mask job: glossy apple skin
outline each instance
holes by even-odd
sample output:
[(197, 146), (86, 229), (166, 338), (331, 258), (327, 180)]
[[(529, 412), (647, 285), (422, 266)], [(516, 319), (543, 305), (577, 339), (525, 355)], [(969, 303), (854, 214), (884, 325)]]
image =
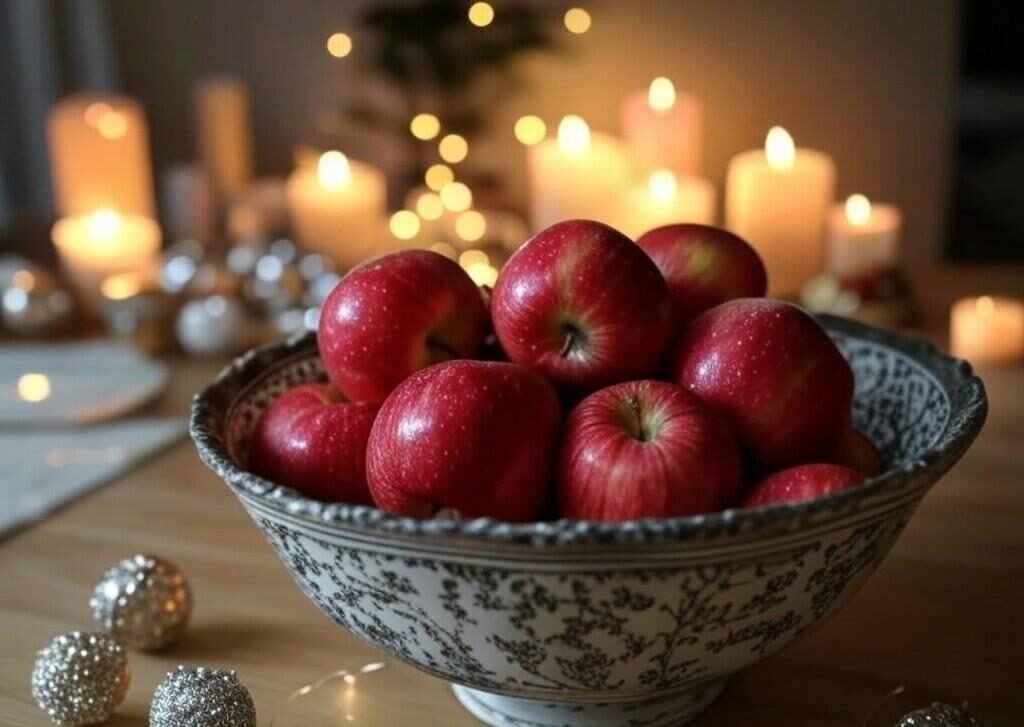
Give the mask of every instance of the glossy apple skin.
[(767, 273), (763, 262), (758, 254), (745, 240), (726, 230), (708, 225), (686, 223), (668, 225), (656, 228), (638, 238), (637, 243), (653, 260), (667, 282), (675, 324), (680, 327), (704, 311), (732, 299), (750, 297), (763, 297), (767, 289)]
[(586, 220), (567, 220), (543, 230), (517, 250), (500, 273), (492, 295), (491, 310), (499, 342), (512, 361), (537, 369), (560, 388), (588, 392), (612, 383), (655, 375), (671, 333), (670, 312), (667, 285), (652, 260), (629, 239), (606, 225)]
[(479, 352), (488, 324), (488, 315), (481, 293), (458, 264), (439, 254), (424, 250), (406, 250), (371, 261), (353, 270), (343, 278), (325, 300), (319, 321), (318, 341), (322, 358), (331, 381), (352, 400), (381, 403), (398, 383), (423, 366), (450, 359), (474, 357)]
[(249, 468), (254, 472), (276, 483), (287, 485), (310, 497), (327, 502), (342, 502), (354, 504), (372, 504), (366, 477), (366, 449), (370, 431), (379, 407), (372, 403), (348, 401), (331, 385), (314, 383), (298, 386), (279, 397), (264, 414), (254, 432), (249, 453)]
[(645, 380), (617, 384), (590, 394), (569, 414), (564, 431), (557, 464), (559, 511), (564, 518), (619, 521), (641, 518), (682, 516), (717, 511), (737, 503), (742, 483), (741, 457), (735, 438), (723, 420), (696, 396), (678, 386), (661, 381)]
[(392, 513), (428, 518), (444, 508), (454, 510), (462, 517), (488, 517), (515, 522), (533, 519), (542, 506), (550, 484), (553, 457), (560, 424), (560, 408), (553, 388), (537, 371), (513, 363), (458, 360), (438, 364), (417, 372), (397, 387), (385, 401), (371, 431), (367, 451), (368, 481), (377, 506)]
[(883, 470), (883, 462), (880, 454), (875, 446), (866, 436), (859, 432), (851, 425), (841, 432), (829, 461), (833, 463), (843, 465), (857, 471), (865, 478), (875, 476)]
[(801, 309), (786, 302), (762, 298), (747, 298), (727, 302), (700, 315), (686, 328), (675, 345), (672, 358), (673, 379), (722, 413), (757, 470), (766, 472), (801, 463), (827, 461), (843, 428), (849, 425), (854, 377), (848, 364), (820, 325)]
[(754, 486), (744, 501), (743, 506), (749, 508), (788, 502), (805, 501), (843, 490), (859, 483), (864, 479), (860, 473), (848, 467), (827, 463), (814, 463), (801, 465), (779, 471), (763, 479)]

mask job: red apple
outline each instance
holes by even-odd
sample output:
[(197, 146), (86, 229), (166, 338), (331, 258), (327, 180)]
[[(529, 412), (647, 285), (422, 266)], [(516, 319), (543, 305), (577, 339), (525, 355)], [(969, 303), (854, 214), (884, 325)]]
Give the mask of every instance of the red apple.
[(646, 232), (636, 242), (654, 261), (668, 284), (674, 319), (677, 326), (686, 323), (704, 311), (732, 299), (764, 296), (767, 288), (766, 269), (758, 253), (744, 240), (731, 232), (713, 226), (686, 223), (663, 226)]
[(536, 516), (548, 492), (553, 453), (560, 422), (560, 410), (554, 390), (539, 373), (514, 363), (459, 360), (443, 363), (418, 371), (398, 386), (384, 403), (370, 434), (367, 452), (368, 483), (377, 506), (392, 513), (428, 518), (443, 509), (455, 510), (461, 517), (489, 517), (510, 521), (524, 521)]
[(755, 485), (744, 501), (744, 507), (757, 507), (780, 503), (809, 500), (842, 490), (857, 484), (863, 480), (862, 474), (846, 466), (824, 463), (800, 465), (779, 471), (763, 479)]
[(692, 391), (723, 414), (758, 469), (769, 471), (800, 463), (827, 460), (841, 432), (850, 422), (853, 385), (853, 372), (825, 331), (804, 310), (782, 301), (760, 298), (747, 298), (728, 302), (699, 315), (685, 330), (673, 350), (673, 380)]
[(850, 425), (841, 432), (829, 461), (848, 467), (855, 470), (865, 477), (871, 477), (882, 471), (883, 465), (880, 453), (869, 439)]
[(666, 284), (654, 263), (631, 240), (608, 226), (588, 220), (568, 220), (546, 228), (518, 249), (500, 273), (492, 297), (491, 309), (498, 340), (511, 360), (536, 369), (558, 386), (579, 391), (589, 391), (615, 382), (652, 376), (657, 370), (670, 334), (670, 309)]
[(557, 468), (559, 507), (563, 517), (612, 521), (697, 514), (719, 510), (734, 504), (742, 486), (742, 468), (738, 445), (728, 427), (714, 411), (693, 394), (673, 384), (649, 379), (618, 384), (590, 394), (570, 413), (564, 430)]
[(443, 256), (427, 250), (407, 250), (376, 259), (353, 270), (341, 280), (324, 302), (319, 322), (318, 339), (324, 365), (333, 383), (352, 400), (382, 402), (395, 386), (416, 370), (441, 361), (475, 356), (480, 348), (487, 328), (488, 316), (481, 293), (458, 264)]
[(274, 482), (290, 486), (310, 497), (324, 501), (360, 504), (373, 504), (367, 484), (365, 460), (369, 433), (379, 407), (372, 403), (347, 401), (336, 389), (326, 384), (313, 383), (299, 386), (280, 396), (264, 414), (256, 427), (249, 449), (249, 466), (252, 471)]

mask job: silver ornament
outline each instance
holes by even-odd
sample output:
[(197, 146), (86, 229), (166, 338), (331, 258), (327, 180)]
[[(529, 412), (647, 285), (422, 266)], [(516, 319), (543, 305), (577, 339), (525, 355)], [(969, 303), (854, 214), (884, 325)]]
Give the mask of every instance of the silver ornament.
[(972, 714), (965, 709), (941, 703), (933, 703), (930, 707), (912, 712), (906, 715), (897, 723), (896, 727), (981, 727), (981, 725)]
[(237, 300), (217, 295), (191, 301), (182, 307), (175, 322), (175, 334), (183, 350), (190, 355), (211, 356), (229, 354), (246, 347), (251, 335), (251, 322), (243, 305)]
[(243, 288), (243, 296), (253, 307), (265, 314), (272, 314), (295, 306), (301, 297), (305, 287), (302, 277), (294, 266), (284, 263), (278, 255), (268, 254), (263, 256), (257, 261), (254, 271), (254, 275), (247, 280)]
[(4, 261), (0, 261), (0, 314), (4, 327), (19, 336), (46, 336), (58, 331), (68, 323), (74, 311), (74, 302), (70, 293), (59, 285), (55, 277), (45, 269), (28, 263), (23, 267), (13, 270), (13, 264), (8, 268)]
[(38, 652), (31, 679), (32, 694), (40, 708), (47, 713), (53, 722), (64, 727), (74, 727), (99, 724), (107, 720), (124, 699), (131, 680), (126, 651), (115, 639), (103, 633), (85, 633), (76, 631), (57, 636), (48, 647)]
[(97, 627), (113, 636), (126, 646), (146, 650), (160, 649), (178, 639), (186, 628), (192, 612), (192, 594), (187, 580), (179, 568), (168, 561), (154, 556), (140, 554), (123, 560), (107, 571), (95, 588), (90, 604), (93, 619)]
[(238, 679), (234, 671), (225, 671), (205, 668), (189, 669), (179, 666), (177, 670), (169, 673), (155, 690), (150, 711), (149, 727), (256, 727), (256, 710), (250, 693)]

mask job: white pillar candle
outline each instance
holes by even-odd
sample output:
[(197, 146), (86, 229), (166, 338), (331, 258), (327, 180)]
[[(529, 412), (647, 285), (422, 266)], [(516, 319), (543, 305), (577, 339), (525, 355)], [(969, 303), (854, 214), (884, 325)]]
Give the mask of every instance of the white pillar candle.
[(688, 222), (692, 223), (713, 224), (715, 211), (715, 192), (711, 183), (704, 179), (693, 177), (678, 178), (671, 170), (660, 169), (652, 172), (645, 184), (631, 186), (622, 197), (614, 220), (612, 224), (628, 236), (635, 239), (651, 229), (668, 224)]
[(530, 221), (536, 231), (561, 220), (571, 218), (586, 218), (609, 222), (610, 212), (627, 185), (629, 167), (623, 146), (616, 138), (600, 133), (592, 133), (584, 120), (576, 116), (567, 116), (560, 122), (557, 140), (546, 140), (527, 149)]
[(872, 203), (865, 195), (856, 194), (850, 196), (844, 203), (834, 205), (829, 215), (826, 248), (826, 268), (828, 272), (841, 278), (851, 277), (894, 269), (897, 263), (901, 216), (900, 210), (891, 204)]
[(621, 109), (621, 125), (626, 144), (642, 171), (650, 171), (657, 168), (667, 168), (682, 176), (698, 177), (702, 174), (703, 110), (701, 102), (695, 96), (677, 92), (671, 81), (663, 76), (652, 81), (647, 91), (638, 91), (627, 96)]
[(381, 229), (386, 207), (386, 184), (384, 175), (371, 165), (349, 160), (341, 152), (332, 150), (321, 155), (316, 166), (303, 165), (297, 168), (287, 180), (286, 189), (294, 230), (298, 241), (311, 250), (330, 256), (341, 268), (348, 268), (383, 251)]
[(200, 83), (196, 93), (196, 131), (200, 158), (218, 193), (225, 197), (241, 193), (251, 179), (253, 171), (253, 145), (250, 115), (250, 98), (248, 88), (242, 83), (232, 79), (214, 79)]
[(217, 217), (215, 196), (209, 178), (202, 166), (195, 164), (176, 164), (166, 169), (161, 175), (161, 201), (163, 226), (169, 239), (176, 240), (188, 238), (208, 242), (215, 238)]
[(950, 347), (953, 355), (967, 359), (975, 364), (988, 363), (1004, 364), (1024, 361), (1024, 301), (1007, 298), (983, 296), (976, 298), (959, 299), (952, 307), (950, 321)]
[(153, 197), (153, 182), (146, 119), (141, 106), (131, 99), (113, 95), (79, 94), (63, 99), (54, 106), (48, 117), (48, 142), (55, 202), (59, 216), (71, 216), (89, 213), (102, 208), (114, 208), (126, 213), (153, 216), (155, 212)]
[(726, 190), (726, 227), (750, 242), (761, 255), (768, 271), (769, 294), (795, 297), (802, 285), (822, 271), (824, 252), (823, 238), (826, 218), (833, 200), (835, 173), (834, 163), (830, 157), (818, 151), (795, 148), (792, 138), (783, 128), (773, 127), (766, 137), (765, 149), (743, 152), (732, 159), (728, 167)]
[(161, 237), (160, 228), (152, 218), (131, 214), (123, 214), (110, 209), (104, 209), (88, 214), (62, 218), (54, 225), (51, 235), (64, 269), (83, 302), (94, 312), (98, 309), (101, 298), (101, 285), (106, 278), (125, 273), (136, 273), (145, 277), (156, 276)]

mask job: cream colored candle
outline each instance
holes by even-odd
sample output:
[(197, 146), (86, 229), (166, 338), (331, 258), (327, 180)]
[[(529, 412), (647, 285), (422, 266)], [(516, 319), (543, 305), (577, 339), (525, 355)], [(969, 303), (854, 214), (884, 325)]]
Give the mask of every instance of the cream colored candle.
[(600, 133), (592, 133), (584, 120), (577, 116), (567, 116), (560, 122), (557, 140), (546, 140), (527, 149), (530, 221), (536, 231), (566, 218), (586, 218), (609, 222), (614, 206), (627, 186), (629, 166), (623, 146), (616, 138)]
[(959, 299), (952, 307), (950, 321), (950, 348), (953, 355), (967, 359), (975, 364), (989, 363), (1006, 364), (1024, 361), (1024, 301), (1008, 298), (983, 296), (976, 298)]
[(684, 222), (710, 224), (714, 222), (715, 194), (713, 186), (706, 180), (694, 177), (678, 178), (671, 170), (659, 169), (652, 172), (645, 184), (631, 186), (622, 197), (619, 209), (612, 224), (628, 236), (635, 238), (656, 227), (668, 224)]
[(823, 270), (825, 222), (834, 196), (835, 167), (831, 157), (818, 151), (795, 148), (792, 137), (781, 127), (773, 127), (767, 135), (765, 149), (745, 152), (734, 157), (729, 164), (726, 188), (726, 227), (750, 242), (759, 252), (767, 267), (770, 295), (795, 296), (806, 282)]
[(381, 230), (386, 208), (386, 184), (384, 175), (371, 165), (349, 160), (342, 152), (332, 150), (321, 155), (316, 166), (304, 165), (297, 168), (287, 180), (286, 189), (293, 227), (298, 241), (309, 249), (330, 256), (341, 268), (348, 268), (383, 251)]
[(641, 170), (646, 172), (659, 168), (669, 168), (679, 176), (697, 177), (702, 174), (703, 120), (703, 106), (697, 98), (691, 95), (677, 92), (672, 82), (668, 78), (660, 77), (652, 81), (647, 91), (638, 91), (627, 96), (621, 109), (621, 124), (625, 142)]
[(161, 205), (164, 228), (170, 240), (178, 240), (188, 238), (209, 242), (215, 238), (217, 216), (216, 201), (210, 181), (204, 169), (197, 163), (177, 164), (165, 169), (161, 174)]
[(253, 176), (253, 145), (250, 115), (250, 98), (248, 89), (242, 82), (225, 78), (205, 81), (198, 86), (196, 94), (196, 129), (200, 159), (218, 193), (225, 197), (235, 195), (243, 191)]
[(875, 272), (890, 270), (897, 266), (899, 237), (902, 222), (900, 210), (891, 204), (872, 203), (865, 195), (853, 194), (844, 203), (834, 205), (829, 215), (826, 246), (826, 268), (828, 272), (840, 277), (850, 277)]
[(114, 208), (126, 213), (154, 216), (153, 181), (146, 119), (142, 107), (130, 98), (112, 95), (78, 94), (64, 99), (53, 106), (48, 119), (48, 143), (55, 202), (59, 216), (71, 216), (89, 213), (102, 208)]
[(89, 214), (62, 218), (52, 227), (52, 238), (66, 273), (85, 304), (94, 312), (98, 309), (101, 298), (101, 285), (108, 277), (125, 273), (136, 273), (144, 277), (156, 276), (161, 237), (160, 229), (152, 218), (131, 214), (122, 214), (111, 209), (103, 209)]

